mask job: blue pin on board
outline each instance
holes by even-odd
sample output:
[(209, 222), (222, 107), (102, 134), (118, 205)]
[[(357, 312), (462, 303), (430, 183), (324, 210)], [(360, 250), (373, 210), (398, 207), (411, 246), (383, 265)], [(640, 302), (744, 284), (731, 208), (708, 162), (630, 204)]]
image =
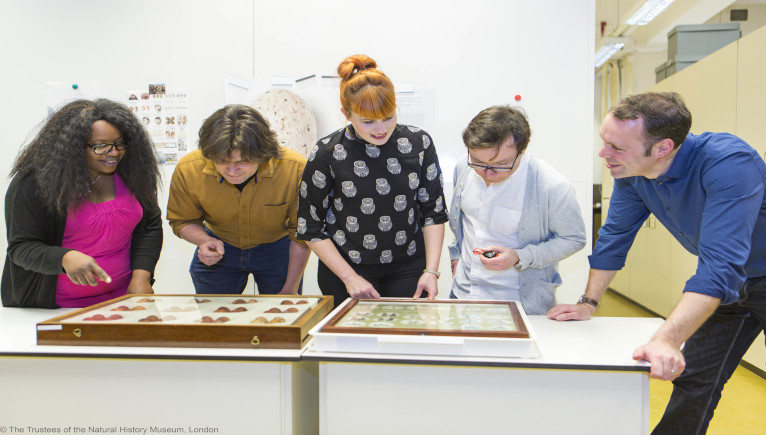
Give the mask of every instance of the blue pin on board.
[(78, 84), (74, 84), (73, 83), (72, 88), (76, 90), (77, 89), (79, 88)]

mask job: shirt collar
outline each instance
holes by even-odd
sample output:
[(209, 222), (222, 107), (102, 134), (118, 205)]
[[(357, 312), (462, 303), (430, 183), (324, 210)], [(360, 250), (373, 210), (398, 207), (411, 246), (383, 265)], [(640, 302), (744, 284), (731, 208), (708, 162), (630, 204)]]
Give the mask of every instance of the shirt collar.
[(693, 151), (696, 141), (695, 137), (690, 133), (679, 147), (678, 151), (674, 157), (670, 167), (666, 173), (658, 178), (657, 181), (662, 181), (668, 179), (676, 179), (682, 177), (687, 171), (693, 156)]

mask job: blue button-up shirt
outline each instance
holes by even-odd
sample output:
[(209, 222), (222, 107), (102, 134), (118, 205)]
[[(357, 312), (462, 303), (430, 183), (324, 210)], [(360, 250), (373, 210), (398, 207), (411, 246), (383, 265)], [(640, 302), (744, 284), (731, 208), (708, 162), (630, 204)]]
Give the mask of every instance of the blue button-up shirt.
[(723, 304), (734, 303), (739, 297), (739, 291), (747, 278), (766, 276), (766, 165), (755, 150), (736, 136), (720, 133), (704, 133), (700, 136), (689, 134), (677, 153), (667, 173), (656, 179), (641, 177), (629, 177), (616, 180), (606, 222), (599, 232), (599, 238), (590, 259), (591, 269), (618, 270), (624, 266), (627, 253), (638, 231), (651, 212), (682, 245), (686, 250), (699, 257), (697, 271), (686, 283), (684, 290), (720, 298)]

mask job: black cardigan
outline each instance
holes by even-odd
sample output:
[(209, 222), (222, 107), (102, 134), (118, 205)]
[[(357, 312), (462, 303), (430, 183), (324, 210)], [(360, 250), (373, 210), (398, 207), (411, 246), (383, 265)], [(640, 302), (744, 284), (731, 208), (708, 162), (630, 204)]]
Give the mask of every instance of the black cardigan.
[[(3, 305), (7, 307), (24, 307), (57, 308), (56, 297), (57, 276), (64, 272), (62, 266), (62, 257), (70, 250), (61, 247), (65, 229), (66, 215), (60, 216), (45, 209), (38, 198), (33, 174), (22, 177), (14, 177), (7, 191), (5, 201), (5, 215), (8, 244), (7, 254), (0, 287)], [(147, 270), (153, 275), (161, 250), (163, 238), (161, 214), (157, 201), (147, 205), (142, 204), (143, 216), (133, 231), (131, 246), (131, 269)]]

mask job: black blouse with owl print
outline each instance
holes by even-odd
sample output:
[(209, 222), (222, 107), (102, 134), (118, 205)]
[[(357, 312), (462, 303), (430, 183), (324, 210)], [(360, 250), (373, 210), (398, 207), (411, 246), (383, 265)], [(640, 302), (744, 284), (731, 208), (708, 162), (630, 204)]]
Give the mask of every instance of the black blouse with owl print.
[(351, 263), (368, 265), (391, 263), (425, 254), (422, 226), (445, 223), (448, 219), (442, 186), (442, 173), (431, 137), (419, 128), (398, 124), (386, 144), (379, 146), (371, 145), (357, 136), (352, 126), (348, 125), (318, 141), (308, 159), (300, 186), (297, 238), (301, 240), (316, 241), (330, 238)]

